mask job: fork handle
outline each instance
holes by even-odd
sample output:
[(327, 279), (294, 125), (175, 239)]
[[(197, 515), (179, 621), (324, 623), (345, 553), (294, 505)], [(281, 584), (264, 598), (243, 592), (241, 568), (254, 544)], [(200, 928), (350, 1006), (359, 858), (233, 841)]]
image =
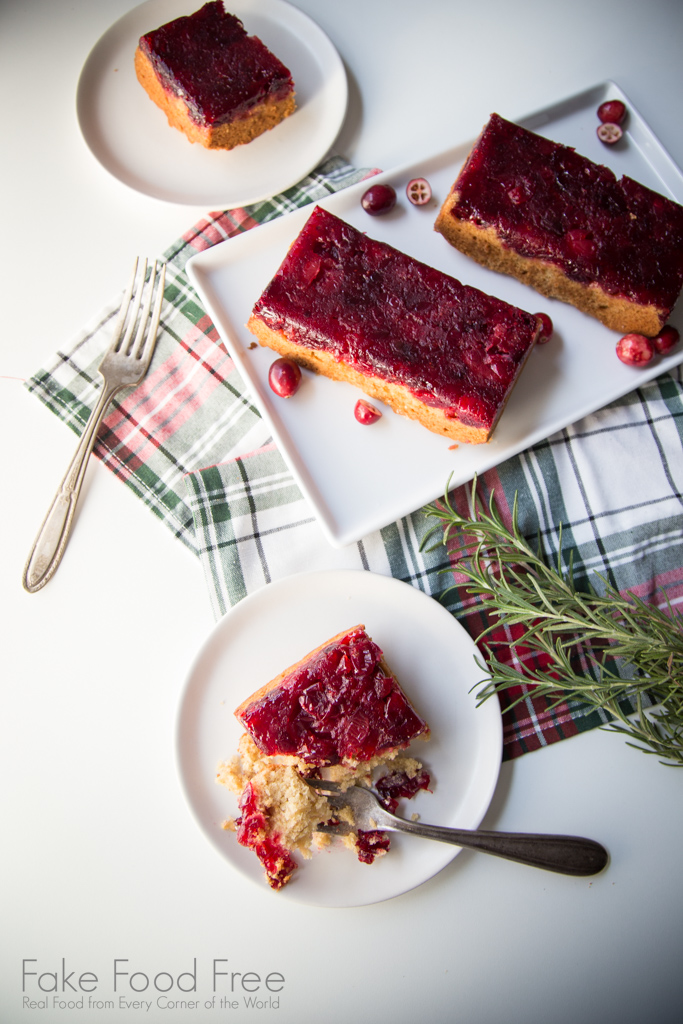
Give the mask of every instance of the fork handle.
[(413, 822), (393, 816), (390, 827), (383, 822), (377, 827), (411, 834), (472, 849), (547, 870), (574, 876), (587, 876), (596, 874), (603, 870), (608, 863), (609, 855), (602, 845), (593, 840), (575, 836), (462, 830)]
[(76, 506), (90, 456), (103, 418), (113, 397), (122, 388), (103, 385), (100, 395), (83, 432), (71, 462), (42, 524), (24, 569), (23, 582), (24, 589), (31, 593), (38, 591), (48, 582), (60, 564), (70, 533)]

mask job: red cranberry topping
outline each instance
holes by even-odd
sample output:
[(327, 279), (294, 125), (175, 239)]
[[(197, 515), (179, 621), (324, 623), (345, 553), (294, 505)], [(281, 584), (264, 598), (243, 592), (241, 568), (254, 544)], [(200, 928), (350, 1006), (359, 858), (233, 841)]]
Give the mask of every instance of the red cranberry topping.
[(381, 418), (382, 414), (380, 410), (370, 403), (361, 399), (357, 401), (354, 410), (354, 414), (356, 419), (360, 424), (367, 425), (377, 422)]
[(268, 833), (268, 823), (266, 814), (258, 799), (258, 795), (252, 783), (248, 783), (240, 799), (240, 807), (241, 815), (235, 820), (237, 840), (242, 845), (253, 850), (265, 868), (267, 879), (273, 889), (278, 890), (288, 881), (297, 866), (289, 851), (280, 842), (277, 835)]
[(327, 765), (368, 760), (377, 754), (408, 745), (412, 739), (427, 731), (427, 726), (414, 710), (393, 677), (384, 672), (381, 650), (361, 628), (356, 628), (318, 650), (286, 674), (277, 685), (239, 711), (238, 717), (264, 754), (294, 754), (311, 765)]
[(457, 411), (457, 416), (464, 424), (476, 427), (491, 421), (491, 411), (487, 404), (482, 399), (475, 395), (466, 395), (461, 398), (458, 404)]
[(597, 134), (600, 140), (606, 144), (611, 145), (617, 142), (622, 138), (623, 132), (619, 125), (607, 122), (601, 124), (597, 129)]
[(372, 216), (376, 216), (384, 214), (390, 211), (395, 205), (397, 196), (395, 190), (391, 185), (385, 184), (377, 184), (370, 187), (363, 195), (361, 199), (361, 204), (364, 210)]
[(655, 348), (658, 353), (662, 354), (666, 353), (678, 343), (680, 336), (679, 331), (671, 325), (666, 325), (656, 337), (652, 340)]
[[(253, 314), (274, 330), (285, 331), (289, 340), (315, 350), (323, 350), (366, 376), (376, 375), (410, 390), (418, 399), (454, 418), (467, 395), (480, 403), (479, 427), (490, 427), (512, 384), (504, 382), (517, 373), (537, 333), (537, 320), (532, 315), (462, 283), (369, 236), (317, 206), (281, 266), (255, 305)], [(317, 272), (311, 282), (311, 256), (317, 257)], [(500, 356), (496, 371), (492, 370), (492, 361)]]
[(411, 180), (407, 185), (406, 192), (408, 199), (415, 205), (424, 205), (429, 202), (432, 196), (432, 191), (428, 181), (424, 178), (420, 177)]
[(535, 313), (536, 317), (540, 320), (542, 325), (538, 340), (538, 344), (543, 344), (548, 342), (552, 336), (554, 328), (552, 320), (548, 314), (544, 313)]
[(248, 36), (240, 19), (226, 11), (221, 0), (213, 0), (191, 15), (176, 18), (142, 37), (139, 44), (164, 84), (171, 92), (183, 97), (196, 124), (213, 126), (228, 123), (243, 116), (257, 103), (279, 100), (294, 90), (290, 71), (272, 54), (257, 36)]
[[(455, 189), (457, 196), (450, 215), (494, 230), (504, 245), (524, 257), (537, 258), (560, 268), (571, 280), (584, 284), (597, 283), (608, 294), (671, 310), (683, 285), (683, 206), (628, 177), (617, 178), (612, 171), (559, 144), (493, 115), (458, 177)], [(511, 201), (509, 190), (517, 184), (519, 202)]]
[(392, 771), (381, 777), (374, 786), (376, 790), (386, 808), (393, 813), (397, 809), (400, 798), (411, 799), (421, 790), (429, 790), (431, 780), (428, 771), (422, 767), (413, 777), (409, 777), (405, 771)]
[(291, 359), (281, 358), (273, 362), (269, 370), (268, 379), (271, 388), (279, 397), (288, 398), (295, 394), (300, 385), (302, 376), (300, 366)]
[(601, 122), (606, 123), (612, 123), (618, 125), (623, 121), (626, 113), (626, 108), (623, 102), (618, 100), (607, 101), (600, 105), (597, 111), (597, 115)]
[(390, 847), (390, 838), (386, 833), (379, 831), (365, 831), (359, 830), (357, 836), (356, 847), (359, 861), (368, 864), (372, 863), (377, 855), (386, 853)]
[(621, 361), (629, 365), (637, 366), (646, 364), (653, 358), (655, 350), (654, 342), (642, 334), (632, 333), (626, 335), (620, 339), (616, 346), (617, 355)]

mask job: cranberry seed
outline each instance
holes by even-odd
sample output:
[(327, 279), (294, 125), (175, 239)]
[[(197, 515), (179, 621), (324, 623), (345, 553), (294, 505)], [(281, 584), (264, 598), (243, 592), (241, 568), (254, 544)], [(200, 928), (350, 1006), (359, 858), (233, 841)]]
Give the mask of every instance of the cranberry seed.
[(291, 359), (279, 358), (270, 366), (268, 377), (270, 387), (279, 397), (288, 398), (295, 394), (300, 385), (302, 376), (300, 366)]
[(420, 177), (409, 180), (406, 190), (407, 197), (413, 205), (424, 205), (429, 202), (432, 196), (432, 191), (428, 181), (424, 178)]
[(618, 124), (608, 122), (600, 124), (597, 130), (597, 135), (601, 141), (609, 145), (613, 145), (621, 139), (623, 134), (622, 130)]
[(671, 325), (666, 325), (656, 337), (652, 339), (656, 351), (661, 354), (667, 353), (679, 341), (680, 335), (679, 331)]
[(655, 347), (652, 340), (643, 335), (635, 333), (631, 333), (624, 336), (617, 342), (616, 351), (618, 358), (627, 365), (637, 366), (644, 365), (650, 362), (655, 353)]
[(597, 111), (597, 115), (601, 122), (606, 123), (610, 123), (620, 125), (624, 118), (626, 113), (626, 108), (623, 102), (618, 100), (607, 101), (600, 105)]
[(363, 195), (361, 199), (361, 204), (364, 210), (372, 216), (376, 216), (384, 214), (390, 211), (394, 206), (396, 202), (396, 191), (391, 185), (385, 184), (377, 184), (370, 187)]
[(380, 419), (382, 415), (381, 411), (367, 401), (361, 399), (357, 401), (354, 410), (354, 414), (357, 421), (363, 425), (370, 425)]

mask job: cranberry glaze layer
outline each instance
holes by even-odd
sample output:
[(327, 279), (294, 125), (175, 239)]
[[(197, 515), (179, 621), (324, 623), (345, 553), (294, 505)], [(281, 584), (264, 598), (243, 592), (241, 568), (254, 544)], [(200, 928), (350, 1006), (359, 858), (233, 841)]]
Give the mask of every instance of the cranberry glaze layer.
[(192, 15), (178, 18), (143, 36), (138, 43), (166, 88), (183, 99), (193, 120), (201, 126), (218, 126), (246, 116), (254, 106), (263, 102), (281, 100), (294, 90), (290, 71), (254, 36), (248, 36), (240, 20), (225, 11), (221, 0), (206, 4)]
[(253, 850), (265, 869), (269, 883), (273, 889), (280, 889), (289, 879), (298, 865), (288, 850), (282, 844), (277, 834), (271, 834), (268, 829), (267, 813), (259, 802), (257, 793), (250, 782), (245, 789), (240, 801), (240, 816), (235, 820), (237, 839), (240, 844)]
[(556, 264), (571, 280), (584, 284), (598, 283), (606, 293), (668, 310), (674, 305), (683, 284), (683, 207), (627, 177), (617, 179), (611, 170), (577, 154), (573, 148), (559, 145), (493, 114), (454, 185), (458, 198), (450, 213), (456, 219), (468, 220), (484, 228), (493, 228), (503, 244), (522, 256)]
[(290, 342), (328, 353), (360, 373), (406, 387), (418, 400), (468, 424), (491, 428), (540, 330), (536, 317), (458, 281), (361, 232), (325, 210), (316, 208), (252, 312), (272, 330), (284, 332)]
[(404, 748), (416, 737), (428, 732), (427, 725), (416, 713), (393, 677), (385, 672), (380, 649), (359, 626), (324, 646), (284, 676), (277, 685), (239, 711), (238, 717), (262, 752), (268, 755), (293, 755), (316, 767), (344, 763), (355, 764), (396, 748)]

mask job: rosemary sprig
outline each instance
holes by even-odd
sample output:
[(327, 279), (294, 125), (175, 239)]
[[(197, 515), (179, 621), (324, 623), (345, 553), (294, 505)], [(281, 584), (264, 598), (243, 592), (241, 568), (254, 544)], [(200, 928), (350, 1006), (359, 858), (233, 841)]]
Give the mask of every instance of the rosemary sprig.
[[(534, 551), (519, 530), (516, 494), (510, 530), (506, 527), (495, 504), (493, 492), (487, 507), (478, 494), (476, 478), (472, 486), (471, 517), (460, 516), (446, 493), (442, 501), (425, 507), (422, 512), (440, 522), (427, 536), (440, 529), (454, 570), (466, 577), (465, 592), (480, 599), (493, 619), (479, 637), (487, 660), (479, 666), (490, 674), (478, 696), (479, 703), (514, 685), (533, 684), (533, 695), (549, 698), (552, 704), (576, 701), (607, 713), (607, 728), (626, 736), (629, 744), (661, 758), (667, 764), (683, 767), (683, 619), (667, 604), (667, 613), (629, 593), (623, 596), (597, 573), (600, 590), (588, 583), (585, 590), (576, 589), (572, 561), (563, 569), (561, 536), (556, 566), (548, 565), (540, 546)], [(509, 645), (514, 652), (540, 656), (547, 670), (529, 668), (529, 657), (516, 657), (518, 668), (499, 660), (492, 647), (504, 643), (489, 636), (504, 624), (522, 628), (521, 636)], [(523, 692), (511, 706), (526, 699), (528, 692)]]

